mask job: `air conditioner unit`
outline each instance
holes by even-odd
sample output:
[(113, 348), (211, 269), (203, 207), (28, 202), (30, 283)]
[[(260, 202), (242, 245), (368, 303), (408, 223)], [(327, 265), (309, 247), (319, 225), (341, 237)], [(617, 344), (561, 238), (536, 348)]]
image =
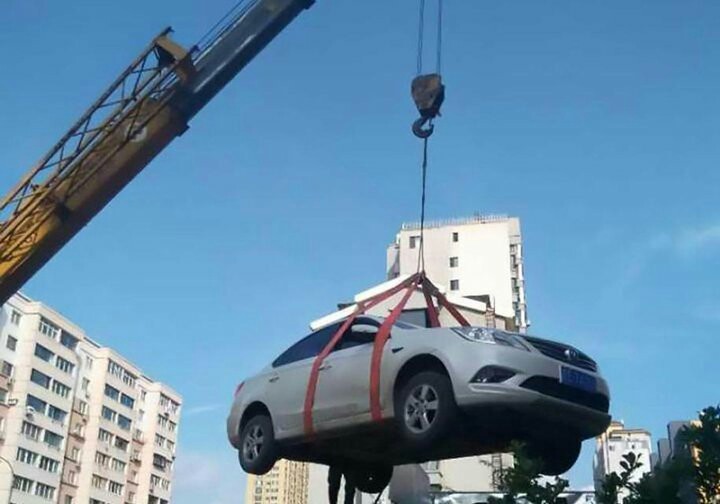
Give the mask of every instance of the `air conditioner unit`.
[(30, 420), (34, 419), (34, 415), (36, 411), (34, 407), (30, 406), (26, 406), (26, 410), (25, 414), (26, 418)]
[(7, 385), (10, 387), (12, 387), (14, 385), (15, 381), (15, 379), (13, 378), (9, 378), (7, 381)]

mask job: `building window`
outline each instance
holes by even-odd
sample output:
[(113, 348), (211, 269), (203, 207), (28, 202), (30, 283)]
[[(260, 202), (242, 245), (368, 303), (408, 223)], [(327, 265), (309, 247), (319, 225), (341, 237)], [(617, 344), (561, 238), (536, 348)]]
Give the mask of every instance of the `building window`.
[(110, 432), (103, 429), (99, 429), (98, 434), (98, 439), (103, 442), (108, 442), (108, 443), (112, 441), (112, 435)]
[(135, 402), (133, 398), (125, 394), (122, 394), (120, 400), (121, 403), (127, 407), (131, 409), (134, 407), (134, 402)]
[(21, 315), (18, 311), (13, 309), (11, 313), (11, 323), (15, 325), (19, 325), (21, 319)]
[(453, 291), (458, 291), (460, 287), (459, 280), (455, 279), (450, 281), (450, 290)]
[(82, 415), (86, 415), (88, 410), (88, 405), (86, 402), (82, 401), (78, 401), (78, 410)]
[(62, 436), (46, 430), (45, 432), (44, 441), (48, 446), (58, 449), (60, 449), (64, 438)]
[(103, 405), (102, 410), (102, 417), (107, 420), (112, 422), (116, 422), (115, 421), (117, 414), (117, 413), (111, 409)]
[(15, 476), (13, 482), (13, 489), (16, 490), (27, 493), (30, 493), (32, 489), (34, 481), (20, 476)]
[(47, 362), (50, 362), (54, 355), (54, 353), (45, 347), (41, 345), (36, 343), (35, 348), (34, 355), (43, 360)]
[(17, 339), (10, 335), (7, 335), (6, 347), (12, 351), (15, 351), (17, 346)]
[(0, 369), (0, 374), (1, 374), (7, 377), (12, 377), (13, 373), (14, 367), (11, 363), (6, 361), (2, 361), (2, 366)]
[(58, 395), (64, 398), (68, 398), (70, 393), (71, 389), (70, 387), (54, 379), (52, 387), (52, 391)]
[(47, 413), (47, 416), (60, 423), (63, 423), (68, 413), (63, 410), (52, 405), (49, 405)]
[(57, 339), (60, 332), (60, 328), (59, 327), (43, 317), (41, 317), (38, 329), (43, 334), (53, 339)]
[(455, 242), (459, 242), (459, 232), (453, 232), (452, 235), (452, 241)]
[(49, 388), (51, 379), (50, 376), (44, 374), (44, 373), (40, 372), (35, 369), (34, 368), (31, 372), (30, 380), (34, 383), (44, 388)]
[(62, 371), (68, 374), (72, 374), (74, 370), (75, 365), (69, 361), (57, 355), (56, 362), (56, 367)]
[(89, 371), (90, 369), (91, 371), (93, 363), (93, 359), (88, 355), (85, 355), (85, 365)]
[(27, 406), (31, 408), (36, 412), (43, 414), (45, 414), (46, 406), (47, 408), (47, 403), (36, 397), (28, 394), (26, 402)]
[(40, 461), (39, 468), (48, 472), (57, 473), (60, 465), (58, 461), (48, 457), (43, 456)]
[(126, 417), (122, 415), (118, 415), (117, 423), (120, 428), (124, 430), (130, 430), (131, 428), (131, 419)]
[(116, 436), (115, 439), (114, 446), (119, 449), (123, 451), (127, 451), (129, 444), (129, 442), (119, 436)]
[(82, 381), (81, 389), (86, 392), (87, 392), (89, 388), (90, 380), (86, 378), (83, 378)]
[(409, 248), (411, 249), (415, 249), (419, 245), (421, 238), (420, 236), (410, 236), (409, 241)]
[(80, 449), (77, 447), (72, 447), (71, 452), (70, 459), (76, 462), (80, 462), (81, 454)]
[(141, 390), (140, 399), (143, 403), (146, 399), (146, 392), (145, 390)]
[(28, 450), (19, 447), (17, 450), (16, 459), (18, 461), (27, 464), (34, 465), (38, 457), (38, 454)]
[(118, 401), (120, 396), (120, 391), (111, 386), (106, 384), (105, 386), (104, 395), (116, 401)]
[(37, 481), (35, 488), (35, 495), (48, 500), (54, 500), (55, 489), (54, 487), (38, 482)]
[(449, 260), (449, 264), (450, 268), (455, 268), (459, 266), (459, 258), (457, 257), (450, 257)]
[(123, 485), (117, 482), (110, 480), (108, 486), (108, 491), (111, 493), (118, 495), (122, 495), (123, 491)]
[(67, 332), (65, 330), (61, 331), (61, 336), (60, 340), (61, 344), (71, 350), (75, 350), (78, 343), (78, 339), (72, 335)]
[(42, 430), (41, 428), (31, 423), (24, 421), (22, 427), (22, 433), (27, 437), (34, 440), (39, 440), (40, 434)]
[(91, 483), (93, 487), (100, 489), (105, 489), (107, 484), (107, 479), (94, 474), (92, 477), (92, 479)]
[[(7, 402), (7, 400), (8, 390), (1, 388), (0, 389), (0, 404), (6, 404)], [(0, 429), (2, 429), (2, 425), (0, 425)]]

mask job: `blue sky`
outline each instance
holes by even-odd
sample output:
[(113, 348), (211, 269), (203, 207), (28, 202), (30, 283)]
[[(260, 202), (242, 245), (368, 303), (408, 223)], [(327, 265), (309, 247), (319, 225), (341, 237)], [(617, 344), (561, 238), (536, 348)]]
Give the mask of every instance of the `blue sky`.
[[(402, 221), (417, 219), (420, 144), (408, 131), (415, 114), (408, 91), (415, 64), (416, 1), (319, 0), (192, 122), (191, 130), (168, 149), (26, 287), (26, 292), (60, 310), (100, 341), (121, 351), (153, 376), (174, 386), (185, 398), (175, 502), (241, 503), (244, 478), (225, 440), (223, 420), (236, 384), (305, 332), (308, 321), (331, 310), (335, 302), (383, 279), (385, 249)], [(528, 300), (534, 332), (577, 344), (598, 359), (612, 387), (614, 416), (661, 436), (668, 420), (686, 418), (718, 400), (716, 375), (720, 322), (720, 292), (717, 287), (720, 244), (720, 212), (718, 205), (720, 142), (718, 2), (691, 0), (509, 2), (489, 1), (447, 2), (444, 69), (449, 96), (431, 148), (428, 217), (466, 216), (475, 212), (512, 214), (521, 217), (525, 244)], [(73, 2), (9, 0), (0, 19), (0, 43), (5, 48), (0, 93), (0, 187), (8, 188), (33, 164), (162, 27), (172, 25), (180, 42), (191, 45), (232, 5), (227, 1)], [(590, 442), (571, 476), (578, 487), (591, 482)]]

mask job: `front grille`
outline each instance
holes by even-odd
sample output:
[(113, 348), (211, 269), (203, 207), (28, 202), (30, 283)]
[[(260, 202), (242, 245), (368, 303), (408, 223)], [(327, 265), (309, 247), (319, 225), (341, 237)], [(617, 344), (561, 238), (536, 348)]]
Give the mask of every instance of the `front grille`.
[[(543, 354), (554, 359), (576, 366), (580, 368), (595, 372), (597, 371), (597, 365), (595, 361), (585, 354), (570, 346), (538, 338), (524, 336), (524, 338)], [(574, 358), (568, 357), (567, 352), (569, 350), (574, 353)]]
[(609, 412), (609, 399), (605, 395), (595, 392), (589, 392), (567, 385), (560, 383), (559, 380), (553, 378), (540, 376), (533, 376), (522, 383), (521, 387), (531, 390), (553, 397), (584, 406), (605, 413)]

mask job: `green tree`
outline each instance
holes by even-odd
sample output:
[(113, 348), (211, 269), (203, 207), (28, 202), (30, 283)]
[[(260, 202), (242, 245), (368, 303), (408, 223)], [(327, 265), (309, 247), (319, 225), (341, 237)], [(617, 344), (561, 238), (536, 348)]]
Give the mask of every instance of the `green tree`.
[(705, 408), (699, 415), (699, 421), (684, 429), (681, 433), (681, 438), (687, 445), (692, 454), (693, 478), (697, 497), (699, 504), (713, 504), (720, 503), (720, 406)]

